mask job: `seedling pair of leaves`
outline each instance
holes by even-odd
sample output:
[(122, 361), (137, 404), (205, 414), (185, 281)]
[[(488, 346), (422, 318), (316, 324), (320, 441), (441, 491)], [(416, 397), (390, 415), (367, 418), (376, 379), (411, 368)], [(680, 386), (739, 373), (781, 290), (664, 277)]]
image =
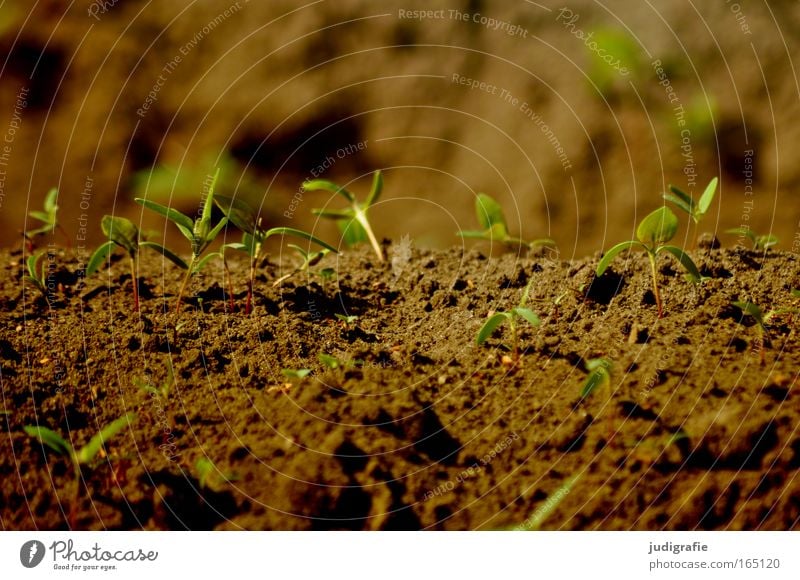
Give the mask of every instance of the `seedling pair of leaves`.
[(26, 263), (27, 275), (23, 276), (23, 280), (30, 283), (40, 292), (48, 306), (52, 307), (50, 300), (50, 295), (47, 288), (48, 266), (48, 260), (42, 260), (47, 254), (47, 250), (41, 250), (41, 251), (27, 258)]
[(106, 442), (113, 438), (136, 420), (136, 413), (129, 413), (110, 423), (93, 436), (87, 444), (78, 449), (73, 448), (72, 444), (56, 432), (46, 427), (38, 426), (25, 426), (24, 430), (26, 434), (37, 439), (42, 445), (48, 447), (66, 459), (71, 463), (74, 473), (75, 499), (72, 510), (76, 508), (80, 490), (81, 468), (85, 466), (93, 466), (100, 452), (105, 450)]
[(670, 192), (663, 195), (664, 199), (671, 202), (687, 214), (691, 219), (695, 226), (695, 245), (697, 240), (699, 223), (706, 214), (712, 203), (716, 193), (718, 184), (718, 178), (714, 177), (709, 183), (697, 202), (694, 201), (691, 195), (687, 194), (677, 187), (670, 185)]
[(524, 289), (519, 305), (506, 312), (497, 312), (490, 316), (478, 332), (476, 339), (476, 344), (480, 346), (485, 343), (498, 328), (504, 324), (508, 324), (511, 333), (513, 357), (515, 364), (519, 362), (518, 331), (518, 326), (521, 321), (525, 321), (533, 326), (537, 326), (541, 323), (538, 315), (526, 307), (533, 279), (532, 277)]
[(687, 272), (689, 280), (698, 284), (702, 279), (699, 270), (687, 253), (678, 247), (666, 244), (676, 235), (678, 227), (678, 219), (672, 211), (665, 206), (652, 212), (641, 221), (637, 229), (637, 235), (638, 241), (634, 240), (620, 243), (608, 250), (598, 264), (596, 271), (597, 277), (602, 276), (611, 263), (621, 252), (634, 248), (644, 249), (647, 253), (651, 268), (653, 288), (659, 318), (663, 318), (663, 307), (658, 283), (657, 260), (658, 255), (665, 252), (673, 255)]
[(345, 188), (327, 180), (318, 179), (306, 181), (303, 185), (303, 190), (307, 192), (324, 191), (339, 195), (345, 199), (349, 205), (348, 209), (341, 210), (313, 209), (312, 214), (325, 218), (334, 220), (342, 233), (343, 241), (350, 246), (369, 241), (380, 263), (384, 261), (384, 255), (368, 219), (368, 211), (380, 197), (383, 187), (382, 171), (374, 171), (370, 192), (363, 203), (359, 202), (353, 194)]
[(38, 228), (25, 231), (25, 238), (30, 241), (32, 237), (51, 233), (57, 228), (64, 237), (69, 245), (69, 238), (63, 228), (58, 222), (57, 215), (59, 207), (57, 204), (58, 190), (53, 187), (46, 195), (42, 210), (36, 210), (30, 211), (28, 215), (34, 219), (44, 224)]
[(529, 249), (536, 247), (555, 247), (556, 243), (552, 239), (546, 238), (537, 239), (527, 242), (519, 238), (510, 235), (504, 213), (499, 203), (490, 196), (484, 193), (479, 193), (475, 202), (475, 212), (479, 223), (482, 229), (478, 231), (467, 230), (456, 233), (463, 238), (480, 239), (503, 244), (507, 246), (516, 248), (523, 247)]
[(608, 441), (612, 440), (614, 436), (613, 421), (610, 411), (610, 404), (612, 396), (611, 385), (611, 375), (613, 364), (609, 359), (604, 358), (588, 359), (585, 364), (588, 375), (583, 384), (580, 395), (583, 401), (597, 391), (602, 390), (606, 391), (609, 404), (609, 410), (607, 422), (607, 433)]
[(180, 311), (182, 299), (191, 276), (199, 272), (214, 255), (202, 257), (206, 250), (229, 220), (225, 217), (212, 227), (212, 211), (214, 204), (214, 191), (219, 174), (218, 168), (210, 184), (208, 194), (203, 202), (200, 217), (194, 220), (179, 211), (143, 198), (136, 198), (135, 201), (145, 207), (165, 217), (175, 225), (191, 245), (191, 259), (188, 264), (176, 255), (161, 246), (155, 245), (158, 250), (180, 268), (186, 271), (177, 299), (176, 312)]
[[(800, 309), (796, 308), (783, 308), (770, 310), (766, 312), (759, 306), (755, 303), (744, 301), (735, 301), (731, 304), (740, 309), (744, 316), (749, 316), (753, 318), (756, 323), (756, 327), (758, 334), (757, 340), (759, 348), (759, 356), (761, 365), (765, 365), (765, 345), (770, 340), (769, 331), (769, 327), (773, 320), (779, 316), (786, 314), (795, 315), (800, 314)], [(795, 298), (800, 297), (800, 291), (796, 290), (792, 290), (792, 294)]]
[[(243, 238), (241, 243), (226, 244), (225, 248), (229, 248), (244, 252), (250, 259), (250, 272), (248, 280), (248, 290), (246, 306), (246, 315), (251, 312), (252, 297), (255, 277), (255, 270), (257, 262), (261, 255), (262, 248), (267, 239), (275, 235), (292, 236), (312, 242), (329, 251), (336, 253), (336, 249), (308, 232), (293, 228), (285, 227), (276, 227), (265, 231), (261, 226), (261, 220), (255, 210), (246, 202), (240, 199), (219, 196), (216, 202), (225, 215), (227, 219), (243, 232)], [(307, 257), (309, 263), (315, 260), (309, 256), (310, 253), (295, 245), (293, 246)]]
[(139, 249), (143, 247), (152, 249), (174, 261), (181, 260), (166, 248), (156, 243), (142, 240), (137, 226), (131, 221), (125, 218), (108, 215), (104, 215), (101, 221), (101, 230), (110, 239), (97, 248), (88, 261), (85, 272), (86, 276), (91, 276), (102, 266), (107, 263), (108, 258), (115, 248), (121, 248), (128, 254), (133, 296), (134, 309), (137, 313), (140, 308), (140, 303), (138, 285), (138, 275), (137, 259)]
[(308, 276), (319, 276), (322, 280), (324, 292), (326, 282), (334, 277), (337, 272), (332, 268), (322, 268), (318, 272), (313, 269), (331, 250), (326, 247), (318, 251), (309, 251), (295, 244), (287, 244), (288, 247), (298, 254), (301, 260), (301, 264), (291, 272), (280, 277), (273, 284), (276, 288), (283, 282), (292, 277), (301, 273), (306, 272)]
[(753, 244), (753, 250), (758, 251), (763, 251), (778, 244), (779, 240), (777, 237), (771, 234), (763, 235), (756, 234), (753, 230), (748, 227), (739, 227), (725, 230), (725, 233), (734, 235), (747, 237)]

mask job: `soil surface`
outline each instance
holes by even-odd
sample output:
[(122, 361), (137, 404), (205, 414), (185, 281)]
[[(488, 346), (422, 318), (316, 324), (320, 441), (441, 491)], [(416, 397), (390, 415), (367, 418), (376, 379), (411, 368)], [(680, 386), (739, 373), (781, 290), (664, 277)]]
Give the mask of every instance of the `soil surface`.
[[(78, 257), (60, 249), (53, 254), (51, 307), (22, 280), (22, 251), (1, 253), (0, 308), (5, 318), (0, 346), (4, 433), (0, 443), (0, 521), (3, 529), (534, 529), (794, 529), (800, 519), (800, 456), (797, 316), (774, 317), (760, 362), (757, 326), (730, 303), (747, 299), (769, 310), (796, 306), (790, 290), (800, 285), (800, 264), (793, 253), (700, 249), (693, 254), (707, 281), (694, 287), (666, 256), (658, 263), (666, 316), (657, 319), (646, 256), (640, 253), (619, 258), (602, 279), (593, 277), (598, 256), (568, 263), (546, 255), (489, 255), (488, 248), (411, 251), (386, 243), (389, 259), (379, 264), (366, 248), (326, 259), (340, 277), (325, 284), (299, 276), (273, 288), (282, 257), (272, 256), (259, 271), (253, 314), (243, 314), (245, 262), (231, 262), (238, 311), (230, 312), (221, 267), (215, 265), (192, 283), (192, 294), (179, 315), (174, 312), (181, 271), (145, 253), (140, 264), (141, 312), (133, 312), (127, 260), (119, 258), (108, 271), (83, 281)], [(84, 469), (78, 496), (71, 464), (24, 433), (26, 425), (48, 426), (83, 446), (105, 423), (135, 411), (133, 426), (109, 441), (101, 459)], [(488, 312), (514, 308), (532, 277), (530, 307), (540, 314), (541, 326), (520, 326), (520, 363), (513, 365), (508, 329), (499, 330), (483, 347), (474, 340)], [(586, 361), (601, 356), (613, 361), (611, 386), (581, 400)], [(176, 380), (165, 401), (151, 395), (136, 384), (168, 384), (170, 360)], [(320, 352), (349, 362), (332, 370), (319, 361)], [(304, 379), (286, 379), (283, 368), (312, 370)], [(210, 471), (197, 465), (202, 457), (213, 462)], [(358, 316), (348, 323), (336, 315)]]

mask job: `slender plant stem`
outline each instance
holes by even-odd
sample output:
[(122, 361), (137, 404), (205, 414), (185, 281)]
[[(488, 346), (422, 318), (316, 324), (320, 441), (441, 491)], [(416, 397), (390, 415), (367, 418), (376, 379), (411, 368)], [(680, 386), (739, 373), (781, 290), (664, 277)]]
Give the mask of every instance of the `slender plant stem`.
[(129, 258), (131, 271), (131, 277), (132, 287), (134, 306), (134, 312), (140, 312), (140, 304), (138, 286), (138, 281), (136, 273), (136, 262), (134, 256), (130, 254)]
[(658, 318), (662, 318), (663, 314), (662, 303), (658, 284), (657, 269), (656, 257), (654, 253), (648, 252), (648, 256), (650, 261), (654, 294), (656, 302), (658, 314)]
[(228, 284), (229, 306), (231, 312), (235, 312), (235, 307), (234, 292), (233, 281), (232, 277), (227, 261), (223, 255), (223, 265), (225, 274), (227, 277)]
[(374, 233), (363, 211), (359, 209), (356, 212), (357, 220), (365, 230), (369, 239), (370, 243), (378, 258), (379, 262), (383, 262), (384, 258), (382, 250)]
[(254, 283), (256, 263), (256, 257), (255, 255), (251, 257), (250, 272), (248, 282), (247, 298), (246, 299), (245, 314), (249, 316), (251, 312), (252, 308), (252, 303)]
[(193, 255), (191, 260), (179, 291), (176, 307), (176, 313), (179, 313), (182, 300), (184, 294), (193, 270), (197, 258)]

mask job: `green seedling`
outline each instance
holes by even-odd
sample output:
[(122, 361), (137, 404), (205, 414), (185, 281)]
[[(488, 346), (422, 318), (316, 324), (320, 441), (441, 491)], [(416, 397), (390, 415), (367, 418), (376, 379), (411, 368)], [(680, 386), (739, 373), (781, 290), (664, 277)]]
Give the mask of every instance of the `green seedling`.
[(67, 241), (69, 246), (69, 237), (63, 227), (58, 223), (57, 216), (59, 207), (57, 204), (58, 190), (54, 188), (47, 193), (45, 198), (42, 210), (36, 210), (29, 212), (29, 216), (43, 224), (38, 228), (31, 230), (25, 232), (25, 238), (30, 241), (32, 237), (51, 233), (55, 230), (58, 229)]
[(463, 238), (480, 239), (492, 242), (498, 242), (511, 247), (523, 247), (529, 249), (536, 247), (555, 247), (556, 243), (552, 239), (544, 238), (533, 240), (529, 242), (509, 235), (507, 223), (502, 208), (497, 201), (487, 194), (481, 193), (476, 197), (475, 210), (478, 221), (482, 229), (478, 231), (460, 231), (456, 234)]
[(248, 291), (245, 312), (249, 314), (252, 308), (252, 301), (256, 264), (261, 255), (263, 245), (267, 239), (274, 235), (291, 236), (307, 240), (335, 253), (336, 249), (309, 233), (298, 229), (286, 227), (276, 227), (265, 231), (261, 226), (262, 221), (255, 210), (243, 200), (220, 196), (217, 200), (217, 204), (230, 222), (243, 232), (243, 239), (241, 243), (230, 244), (226, 246), (246, 253), (250, 259), (250, 272), (248, 280)]
[(368, 241), (371, 245), (380, 263), (384, 261), (384, 255), (368, 219), (368, 211), (378, 199), (382, 191), (383, 181), (381, 171), (374, 171), (371, 189), (364, 203), (359, 203), (354, 195), (346, 189), (326, 180), (321, 179), (306, 181), (303, 185), (303, 190), (307, 192), (324, 190), (341, 196), (346, 199), (350, 207), (342, 210), (313, 209), (312, 214), (322, 217), (335, 220), (343, 235), (343, 239), (348, 246)]
[(177, 296), (176, 312), (180, 311), (182, 299), (191, 276), (199, 271), (207, 261), (202, 259), (202, 255), (226, 224), (228, 220), (224, 217), (215, 227), (211, 225), (214, 193), (216, 182), (219, 175), (219, 170), (217, 170), (211, 182), (208, 193), (203, 203), (200, 217), (194, 220), (179, 211), (142, 198), (135, 198), (136, 202), (172, 221), (191, 244), (192, 257), (188, 264), (172, 252), (157, 244), (146, 242), (152, 248), (160, 252), (178, 266), (187, 271)]
[(771, 234), (763, 235), (757, 235), (751, 228), (744, 226), (725, 230), (725, 233), (736, 235), (740, 237), (747, 237), (753, 243), (753, 250), (758, 251), (763, 251), (778, 244), (779, 240), (777, 237)]
[(611, 375), (612, 364), (610, 360), (602, 358), (590, 359), (586, 361), (586, 368), (588, 375), (583, 384), (580, 395), (583, 400), (596, 391), (604, 388), (609, 389), (609, 395), (610, 397)]
[(312, 372), (311, 369), (291, 369), (285, 368), (280, 371), (286, 378), (293, 379), (301, 380), (307, 376)]
[[(606, 391), (608, 401), (610, 402), (612, 397), (611, 382), (612, 363), (609, 359), (603, 358), (586, 360), (585, 367), (588, 375), (582, 386), (580, 394), (582, 400), (586, 399), (596, 391), (602, 390)], [(607, 422), (608, 441), (612, 441), (614, 433), (612, 417), (609, 412)]]
[(134, 379), (133, 382), (135, 386), (151, 396), (161, 399), (165, 403), (168, 401), (169, 395), (175, 383), (174, 369), (170, 360), (167, 361), (168, 369), (168, 374), (166, 380), (160, 386), (156, 386), (147, 380)]
[(350, 327), (354, 326), (359, 317), (356, 315), (344, 315), (339, 313), (335, 313), (335, 317), (343, 323), (345, 327), (351, 328)]
[(334, 268), (323, 268), (316, 272), (313, 269), (323, 258), (332, 251), (327, 248), (317, 251), (309, 251), (301, 247), (294, 244), (287, 244), (287, 246), (297, 253), (301, 259), (300, 265), (293, 271), (278, 278), (272, 285), (276, 287), (286, 280), (302, 272), (306, 272), (309, 276), (316, 275), (322, 279), (323, 283), (323, 291), (326, 282), (332, 278), (335, 274)]
[[(757, 341), (759, 352), (759, 357), (761, 365), (765, 365), (765, 346), (770, 341), (769, 328), (770, 324), (778, 317), (785, 314), (793, 316), (800, 313), (800, 309), (794, 308), (783, 308), (770, 310), (766, 312), (759, 306), (751, 302), (743, 301), (735, 301), (731, 304), (740, 309), (744, 316), (749, 316), (755, 320), (758, 335)], [(792, 292), (793, 296), (798, 296), (793, 290)]]
[(564, 499), (571, 491), (574, 485), (581, 479), (582, 472), (567, 479), (540, 507), (535, 510), (533, 514), (529, 517), (520, 525), (515, 527), (510, 531), (538, 531), (545, 522), (553, 513)]
[(620, 243), (608, 250), (598, 264), (596, 271), (597, 277), (602, 276), (613, 260), (623, 251), (637, 247), (644, 249), (647, 253), (650, 262), (653, 287), (659, 318), (663, 318), (663, 307), (659, 289), (657, 269), (657, 256), (663, 252), (667, 252), (675, 257), (687, 272), (690, 280), (698, 284), (702, 279), (699, 270), (687, 253), (675, 246), (667, 245), (677, 232), (678, 220), (674, 213), (667, 207), (662, 207), (649, 214), (640, 223), (637, 229), (637, 235), (638, 241), (634, 240)]
[(169, 251), (157, 244), (140, 241), (140, 235), (137, 226), (126, 218), (104, 215), (101, 221), (101, 230), (110, 239), (97, 248), (87, 263), (85, 273), (87, 277), (92, 275), (104, 264), (115, 247), (120, 247), (128, 253), (134, 306), (134, 310), (138, 312), (140, 308), (137, 271), (137, 259), (139, 247), (151, 247), (163, 254)]
[(696, 204), (691, 195), (684, 192), (675, 186), (669, 185), (670, 192), (663, 195), (664, 199), (671, 202), (680, 209), (688, 214), (695, 226), (695, 244), (697, 239), (699, 223), (705, 215), (710, 207), (716, 194), (718, 183), (718, 178), (714, 177), (710, 182)]
[(219, 470), (212, 460), (205, 456), (198, 459), (195, 463), (195, 471), (198, 483), (201, 489), (206, 489), (214, 491), (219, 484), (232, 482), (238, 479), (235, 473), (231, 472), (224, 473)]
[(135, 421), (136, 413), (129, 413), (110, 423), (93, 436), (87, 444), (78, 449), (74, 449), (70, 442), (54, 431), (48, 428), (39, 426), (25, 426), (24, 430), (26, 434), (37, 439), (42, 445), (48, 447), (69, 461), (73, 467), (75, 492), (74, 501), (71, 512), (75, 509), (80, 493), (81, 470), (83, 466), (93, 467), (97, 457), (101, 452), (105, 452), (106, 442), (115, 436)]
[(43, 262), (43, 258), (47, 255), (47, 250), (43, 250), (28, 257), (26, 261), (27, 275), (23, 276), (23, 280), (28, 282), (36, 288), (43, 296), (48, 306), (52, 307), (50, 300), (50, 296), (47, 286), (47, 281), (49, 265), (48, 266), (49, 258)]
[(516, 364), (519, 360), (518, 337), (518, 325), (520, 319), (525, 321), (534, 326), (538, 326), (540, 322), (538, 315), (526, 307), (533, 279), (532, 277), (523, 292), (522, 297), (518, 306), (506, 312), (497, 312), (491, 315), (483, 325), (479, 331), (476, 338), (476, 344), (480, 346), (485, 343), (498, 328), (504, 324), (508, 324), (511, 332), (512, 340), (513, 359)]

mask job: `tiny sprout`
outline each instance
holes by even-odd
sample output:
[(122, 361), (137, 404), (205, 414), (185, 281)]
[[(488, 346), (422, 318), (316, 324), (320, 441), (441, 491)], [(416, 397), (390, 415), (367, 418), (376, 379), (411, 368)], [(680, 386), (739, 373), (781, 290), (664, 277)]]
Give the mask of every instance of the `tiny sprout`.
[[(783, 308), (771, 310), (765, 313), (763, 309), (755, 303), (744, 301), (735, 301), (731, 304), (741, 310), (744, 316), (749, 316), (755, 320), (758, 334), (757, 341), (759, 352), (759, 356), (761, 365), (765, 365), (765, 345), (769, 340), (769, 332), (768, 328), (772, 321), (779, 316), (786, 314), (796, 315), (800, 313), (800, 309), (794, 308)], [(794, 296), (798, 296), (795, 291), (791, 291)]]
[(334, 370), (348, 366), (344, 361), (332, 355), (325, 353), (321, 353), (317, 356), (322, 364), (332, 370)]
[(222, 473), (217, 467), (212, 460), (204, 456), (198, 459), (195, 463), (195, 471), (200, 489), (207, 489), (213, 491), (216, 486), (220, 483), (227, 483), (235, 481), (239, 478), (232, 472)]
[(374, 171), (371, 189), (364, 203), (359, 203), (354, 195), (346, 189), (326, 180), (321, 179), (306, 181), (303, 185), (303, 190), (307, 192), (324, 190), (344, 197), (350, 205), (348, 209), (340, 210), (314, 209), (312, 213), (318, 216), (334, 220), (342, 233), (343, 239), (348, 246), (369, 241), (380, 263), (384, 261), (384, 255), (368, 219), (368, 211), (378, 199), (382, 191), (383, 183), (381, 171)]
[(359, 317), (356, 315), (344, 315), (339, 313), (335, 313), (335, 317), (339, 320), (343, 322), (346, 327), (350, 327), (355, 324)]
[(280, 371), (284, 376), (290, 379), (296, 379), (300, 380), (304, 378), (309, 375), (312, 371), (309, 369), (293, 369), (285, 368)]
[(25, 237), (29, 240), (34, 236), (51, 233), (57, 228), (69, 243), (69, 238), (62, 226), (57, 222), (57, 215), (59, 207), (57, 204), (58, 190), (55, 188), (50, 189), (45, 198), (42, 210), (36, 210), (29, 212), (29, 216), (44, 224), (41, 227), (25, 232)]
[(87, 263), (85, 273), (87, 277), (93, 275), (106, 261), (116, 245), (128, 252), (134, 305), (134, 311), (138, 312), (140, 307), (136, 260), (140, 246), (146, 247), (152, 245), (148, 242), (141, 242), (138, 228), (134, 223), (125, 218), (106, 215), (101, 219), (101, 230), (110, 239), (97, 248)]
[(300, 257), (302, 261), (300, 265), (291, 272), (280, 277), (272, 285), (276, 287), (286, 280), (302, 272), (306, 272), (310, 275), (318, 275), (323, 281), (323, 288), (326, 281), (330, 279), (335, 273), (334, 268), (322, 268), (319, 272), (315, 272), (311, 269), (318, 264), (327, 255), (332, 251), (327, 248), (317, 251), (309, 251), (301, 247), (294, 244), (287, 244), (287, 246), (297, 253)]
[(657, 258), (659, 254), (665, 251), (673, 255), (687, 272), (690, 280), (698, 284), (702, 279), (699, 270), (687, 253), (675, 246), (666, 245), (676, 234), (678, 226), (678, 219), (670, 209), (665, 206), (651, 213), (642, 220), (637, 229), (637, 237), (639, 241), (633, 240), (620, 243), (608, 250), (599, 262), (596, 271), (597, 277), (602, 276), (616, 256), (625, 250), (635, 247), (642, 247), (647, 253), (651, 268), (653, 288), (656, 301), (659, 319), (663, 317), (663, 308), (659, 290), (657, 270)]
[(719, 179), (715, 177), (709, 183), (697, 203), (693, 200), (691, 196), (675, 186), (671, 185), (669, 186), (671, 193), (662, 194), (664, 199), (671, 202), (689, 215), (695, 225), (695, 239), (697, 236), (697, 229), (700, 222), (707, 212), (712, 203), (716, 193)]
[(48, 261), (41, 262), (47, 253), (46, 249), (28, 257), (26, 261), (27, 274), (22, 279), (30, 283), (39, 290), (48, 305), (52, 307), (47, 286), (48, 268)]
[(252, 307), (252, 300), (255, 277), (256, 262), (261, 255), (262, 246), (267, 239), (274, 235), (292, 236), (310, 241), (330, 251), (336, 252), (335, 248), (309, 233), (298, 229), (286, 227), (277, 227), (267, 230), (263, 230), (257, 213), (246, 201), (223, 196), (219, 196), (216, 202), (225, 215), (227, 219), (243, 232), (242, 243), (227, 244), (229, 248), (244, 252), (250, 259), (250, 272), (248, 280), (248, 290), (245, 313), (250, 314)]
[(610, 388), (611, 380), (611, 372), (612, 364), (610, 360), (602, 358), (590, 359), (586, 362), (586, 369), (589, 374), (583, 384), (581, 391), (581, 398), (583, 399), (587, 397), (597, 390), (603, 387)]
[(476, 339), (476, 344), (481, 345), (487, 341), (497, 328), (506, 323), (510, 326), (512, 341), (513, 358), (515, 362), (519, 362), (517, 319), (520, 318), (535, 326), (540, 325), (540, 320), (536, 313), (526, 307), (526, 305), (533, 280), (532, 277), (524, 291), (518, 306), (507, 312), (497, 312), (490, 316), (478, 332)]
[(161, 385), (157, 387), (147, 380), (134, 379), (133, 382), (135, 386), (154, 397), (158, 398), (165, 402), (168, 400), (171, 391), (175, 383), (174, 370), (171, 361), (168, 360), (168, 375), (166, 380)]
[(538, 239), (527, 242), (509, 235), (507, 223), (502, 208), (497, 201), (487, 194), (479, 193), (475, 202), (475, 212), (479, 223), (483, 229), (479, 231), (460, 231), (456, 233), (463, 238), (482, 239), (490, 242), (495, 241), (513, 247), (524, 247), (529, 249), (536, 247), (555, 247), (556, 243), (552, 239), (546, 238)]
[(75, 480), (75, 502), (76, 504), (80, 491), (81, 466), (91, 466), (100, 452), (105, 450), (105, 443), (111, 439), (136, 420), (136, 413), (129, 413), (109, 423), (92, 438), (88, 443), (79, 449), (74, 449), (70, 442), (54, 431), (48, 428), (39, 426), (25, 426), (24, 430), (26, 434), (37, 439), (43, 445), (48, 447), (69, 461), (73, 469)]
[(753, 243), (753, 250), (758, 251), (763, 251), (778, 244), (779, 240), (776, 236), (771, 234), (763, 235), (757, 235), (751, 228), (744, 226), (725, 230), (725, 233), (736, 235), (740, 237), (747, 237)]

